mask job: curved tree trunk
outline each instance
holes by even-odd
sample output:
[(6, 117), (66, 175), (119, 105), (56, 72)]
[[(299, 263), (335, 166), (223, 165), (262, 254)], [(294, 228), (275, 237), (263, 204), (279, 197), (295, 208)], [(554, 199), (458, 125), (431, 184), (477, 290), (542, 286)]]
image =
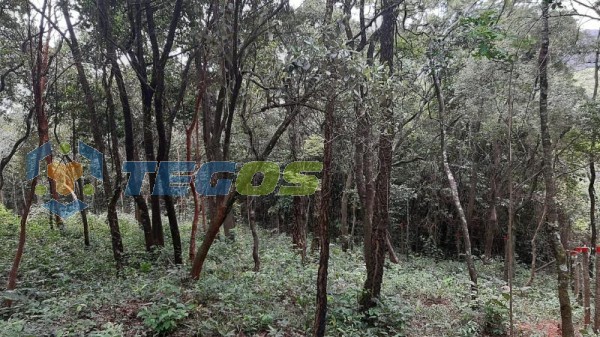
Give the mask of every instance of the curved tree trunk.
[[(23, 213), (21, 217), (20, 224), (20, 228), (18, 244), (12, 266), (10, 271), (6, 288), (7, 291), (11, 291), (15, 289), (17, 280), (18, 272), (23, 255), (25, 245), (26, 241), (26, 231), (27, 221), (31, 207), (34, 197), (34, 193), (37, 182), (37, 177), (32, 180), (30, 186), (30, 190), (25, 202)], [(4, 301), (4, 306), (10, 307), (12, 304), (11, 300), (8, 299)]]
[(468, 224), (466, 218), (459, 196), (457, 184), (449, 164), (446, 146), (446, 132), (445, 128), (446, 112), (446, 108), (440, 80), (436, 70), (435, 69), (431, 71), (438, 103), (440, 118), (440, 134), (442, 158), (444, 171), (448, 180), (454, 204), (459, 217), (465, 252), (465, 258), (471, 283), (471, 295), (474, 300), (477, 296), (477, 274), (474, 263), (471, 250), (471, 245)]

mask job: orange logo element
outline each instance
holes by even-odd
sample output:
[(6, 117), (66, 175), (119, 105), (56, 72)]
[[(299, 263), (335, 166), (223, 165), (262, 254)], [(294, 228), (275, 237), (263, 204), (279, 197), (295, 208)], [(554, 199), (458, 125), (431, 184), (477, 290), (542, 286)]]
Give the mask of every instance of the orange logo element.
[(48, 167), (48, 176), (56, 182), (57, 192), (62, 195), (70, 195), (74, 190), (74, 182), (78, 179), (83, 175), (83, 168), (81, 164), (75, 162), (71, 162), (66, 164), (52, 162)]

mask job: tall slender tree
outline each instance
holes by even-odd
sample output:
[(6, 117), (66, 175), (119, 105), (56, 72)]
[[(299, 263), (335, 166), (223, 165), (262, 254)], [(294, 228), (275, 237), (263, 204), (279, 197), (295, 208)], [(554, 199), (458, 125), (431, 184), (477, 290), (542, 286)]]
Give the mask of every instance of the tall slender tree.
[(549, 85), (548, 81), (549, 45), (550, 47), (549, 12), (550, 4), (552, 0), (543, 0), (541, 6), (541, 34), (540, 38), (541, 42), (538, 59), (540, 94), (539, 111), (540, 125), (543, 153), (543, 173), (546, 191), (547, 218), (550, 244), (556, 261), (558, 286), (558, 295), (560, 306), (562, 334), (565, 337), (571, 337), (575, 336), (574, 328), (572, 318), (572, 312), (568, 290), (569, 284), (569, 271), (566, 253), (561, 239), (560, 232), (561, 228), (564, 224), (559, 223), (558, 208), (556, 200), (556, 184), (554, 174), (554, 157), (549, 123), (548, 100)]

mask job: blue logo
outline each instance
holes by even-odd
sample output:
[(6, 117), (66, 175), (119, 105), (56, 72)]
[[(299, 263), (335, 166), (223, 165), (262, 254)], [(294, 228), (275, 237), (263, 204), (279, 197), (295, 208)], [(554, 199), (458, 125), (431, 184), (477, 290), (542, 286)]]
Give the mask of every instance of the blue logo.
[[(71, 195), (73, 199), (71, 203), (64, 204), (55, 199), (50, 200), (44, 204), (44, 207), (54, 214), (65, 219), (87, 208), (89, 206), (78, 199), (74, 191), (75, 182), (83, 176), (83, 166), (74, 160), (68, 163), (54, 162), (48, 164), (47, 171), (48, 177), (55, 182), (58, 194), (65, 196)], [(26, 161), (26, 176), (29, 181), (39, 176), (39, 163), (52, 155), (52, 144), (48, 142), (27, 154)], [(78, 145), (79, 154), (90, 161), (89, 170), (89, 174), (97, 180), (103, 180), (103, 154), (92, 147), (80, 141)], [(47, 193), (47, 188), (43, 185), (39, 185), (36, 189), (36, 194), (43, 195)], [(93, 185), (86, 185), (83, 192), (87, 195), (93, 194)], [(60, 150), (64, 155), (70, 151), (68, 144), (61, 144)]]

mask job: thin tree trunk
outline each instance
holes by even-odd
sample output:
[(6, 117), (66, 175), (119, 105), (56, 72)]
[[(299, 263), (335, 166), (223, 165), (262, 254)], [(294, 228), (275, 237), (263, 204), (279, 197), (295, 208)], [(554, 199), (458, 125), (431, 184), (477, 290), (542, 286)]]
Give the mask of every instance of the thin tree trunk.
[[(134, 140), (133, 119), (125, 82), (119, 65), (113, 38), (112, 33), (112, 19), (111, 10), (105, 0), (98, 0), (97, 3), (99, 15), (99, 21), (107, 52), (107, 56), (111, 65), (111, 70), (115, 76), (120, 100), (123, 113), (125, 140), (125, 149), (127, 161), (134, 161), (136, 157), (135, 152)], [(134, 196), (134, 200), (139, 211), (141, 224), (144, 232), (145, 247), (149, 252), (154, 244), (151, 221), (147, 203), (143, 196)]]
[(386, 248), (388, 252), (390, 261), (391, 262), (395, 264), (399, 264), (399, 259), (394, 250), (390, 237), (390, 233), (388, 231), (386, 234)]
[[(71, 23), (68, 7), (68, 1), (61, 2), (62, 11), (66, 22), (70, 37), (69, 44), (76, 68), (79, 82), (84, 93), (84, 98), (85, 104), (91, 119), (92, 133), (96, 149), (104, 156), (105, 148), (102, 135), (102, 130), (97, 126), (102, 125), (97, 118), (97, 114), (94, 103), (93, 95), (83, 67), (83, 60), (81, 52), (75, 32)], [(110, 229), (113, 254), (119, 271), (122, 267), (122, 261), (123, 247), (116, 209), (116, 203), (108, 202), (108, 222)], [(105, 160), (103, 160), (103, 188), (108, 201), (112, 190), (109, 174)], [(120, 192), (118, 186), (115, 190)]]
[(532, 259), (531, 266), (530, 277), (525, 286), (531, 286), (534, 280), (536, 269), (537, 251), (537, 247), (536, 240), (539, 232), (546, 220), (547, 207), (544, 202), (543, 210), (531, 241), (532, 251)]
[[(89, 226), (87, 215), (87, 210), (83, 208), (80, 212), (82, 221), (84, 238), (84, 244), (86, 247), (90, 247)], [(72, 143), (71, 145), (73, 158), (77, 158), (77, 153), (78, 145), (77, 136), (75, 124), (75, 115), (72, 115)], [(79, 200), (84, 201), (83, 186), (82, 179), (77, 179), (77, 196)]]
[(259, 273), (260, 269), (260, 265), (259, 244), (259, 239), (257, 231), (255, 222), (253, 204), (254, 198), (250, 196), (247, 196), (248, 200), (247, 204), (248, 210), (248, 219), (253, 239), (253, 246), (252, 255), (254, 263), (254, 271)]
[[(37, 177), (32, 180), (30, 186), (30, 190), (25, 203), (23, 213), (21, 217), (20, 224), (19, 240), (17, 248), (11, 269), (9, 273), (8, 280), (6, 288), (7, 291), (11, 291), (15, 289), (17, 280), (19, 267), (22, 259), (25, 245), (26, 241), (26, 231), (27, 221), (31, 207), (34, 197), (34, 193), (37, 182)], [(9, 307), (12, 305), (12, 301), (8, 299), (4, 301), (4, 306)]]
[(491, 191), (490, 212), (487, 224), (486, 223), (485, 243), (484, 252), (486, 261), (491, 260), (494, 241), (498, 226), (497, 206), (498, 194), (498, 174), (497, 170), (500, 166), (500, 148), (499, 141), (495, 139), (493, 147), (493, 161), (494, 165), (490, 179), (491, 187)]
[(477, 274), (474, 263), (471, 250), (471, 245), (468, 225), (462, 205), (459, 197), (457, 184), (449, 164), (446, 146), (446, 132), (445, 127), (446, 108), (441, 86), (440, 80), (435, 69), (432, 69), (432, 75), (436, 94), (438, 102), (440, 117), (440, 134), (442, 158), (444, 170), (449, 183), (453, 201), (460, 220), (460, 227), (462, 232), (465, 254), (465, 258), (471, 283), (471, 295), (474, 300), (477, 296)]
[[(204, 78), (204, 72), (201, 71), (199, 87), (198, 90), (195, 105), (195, 113), (190, 126), (186, 128), (186, 161), (192, 161), (192, 139), (194, 130), (198, 131), (199, 117), (199, 110), (203, 102), (203, 95), (205, 91), (204, 86), (205, 81)], [(190, 182), (191, 191), (194, 203), (194, 209), (191, 232), (190, 236), (189, 255), (190, 262), (194, 260), (196, 249), (196, 236), (200, 214), (200, 201), (195, 186), (195, 179), (191, 179)], [(196, 134), (196, 138), (200, 135)], [(197, 155), (197, 159), (199, 159)], [(205, 231), (205, 224), (204, 229)]]
[(595, 279), (596, 283), (595, 292), (595, 303), (594, 326), (594, 333), (600, 331), (600, 285), (599, 287), (600, 279), (600, 260), (599, 255), (598, 248), (594, 247), (596, 251), (595, 270)]
[[(596, 275), (595, 280), (595, 303), (594, 332), (600, 331), (600, 271), (598, 271), (600, 264), (600, 256), (598, 255), (597, 246), (598, 231), (596, 222), (595, 207), (596, 196), (594, 186), (596, 176), (595, 167), (595, 157), (594, 153), (596, 145), (597, 135), (596, 129), (594, 127), (592, 137), (590, 171), (591, 175), (589, 193), (590, 191), (590, 223), (592, 230), (592, 254), (595, 260)], [(598, 33), (595, 56), (594, 71), (594, 88), (592, 100), (595, 102), (597, 100), (598, 90), (600, 82), (599, 76), (600, 68), (600, 30)]]
[(582, 294), (582, 289), (581, 285), (582, 283), (581, 279), (582, 275), (581, 264), (579, 261), (579, 256), (577, 255), (574, 260), (574, 269), (573, 267), (574, 273), (574, 294), (576, 299), (579, 304), (581, 304)]
[(560, 230), (563, 226), (559, 223), (556, 199), (556, 186), (554, 176), (553, 160), (554, 158), (548, 118), (548, 58), (550, 57), (549, 48), (549, 3), (542, 0), (542, 16), (541, 20), (542, 26), (541, 44), (538, 63), (539, 68), (540, 94), (540, 124), (543, 152), (543, 171), (546, 188), (546, 202), (548, 209), (548, 225), (550, 244), (557, 262), (557, 287), (561, 316), (563, 337), (574, 337), (575, 335), (572, 319), (572, 313), (568, 290), (569, 279), (567, 263), (567, 258), (563, 244), (561, 243)]
[(583, 287), (583, 295), (584, 317), (584, 327), (587, 329), (591, 322), (591, 318), (590, 295), (591, 294), (590, 287), (590, 282), (589, 259), (589, 251), (584, 251), (582, 255), (583, 255), (582, 261)]
[(325, 336), (325, 331), (327, 320), (327, 283), (329, 259), (329, 214), (332, 195), (332, 180), (333, 164), (332, 157), (333, 155), (334, 127), (335, 97), (329, 97), (328, 100), (325, 114), (324, 143), (323, 175), (319, 208), (319, 220), (318, 232), (320, 247), (320, 254), (317, 281), (316, 310), (313, 331), (313, 336), (318, 337)]
[[(377, 305), (376, 301), (380, 296), (383, 279), (385, 255), (388, 247), (386, 243), (390, 224), (389, 205), (393, 148), (393, 143), (395, 132), (395, 123), (390, 123), (394, 118), (393, 114), (392, 93), (388, 90), (381, 99), (380, 107), (382, 120), (380, 126), (380, 130), (377, 161), (379, 171), (376, 178), (375, 205), (370, 242), (370, 249), (367, 253), (372, 266), (367, 269), (367, 275), (360, 300), (361, 310), (365, 311)], [(394, 42), (396, 11), (390, 0), (384, 0), (383, 5), (385, 9), (382, 15), (382, 24), (380, 30), (380, 62), (388, 72), (388, 78), (394, 78)]]
[(341, 212), (340, 220), (341, 240), (342, 249), (345, 253), (348, 249), (349, 245), (348, 215), (348, 205), (349, 193), (352, 186), (353, 178), (352, 170), (350, 170), (347, 175), (347, 176), (343, 192), (342, 193), (340, 212)]

